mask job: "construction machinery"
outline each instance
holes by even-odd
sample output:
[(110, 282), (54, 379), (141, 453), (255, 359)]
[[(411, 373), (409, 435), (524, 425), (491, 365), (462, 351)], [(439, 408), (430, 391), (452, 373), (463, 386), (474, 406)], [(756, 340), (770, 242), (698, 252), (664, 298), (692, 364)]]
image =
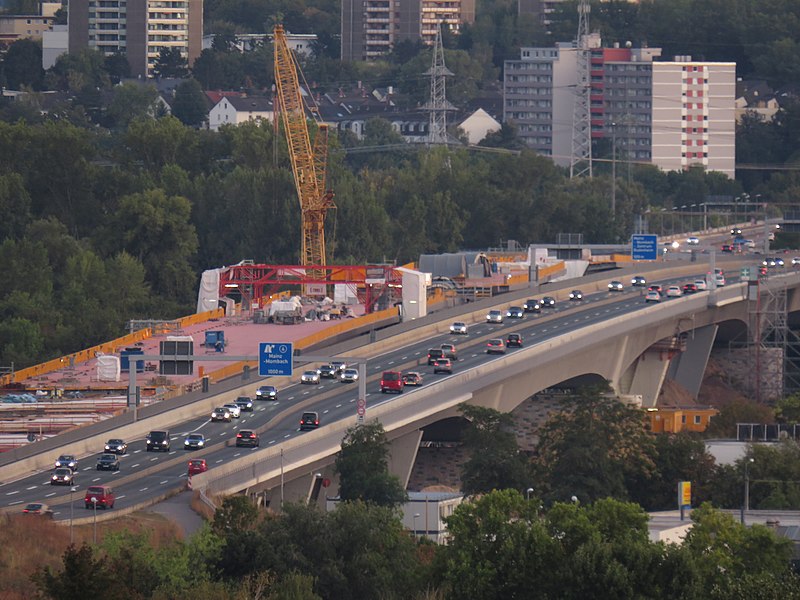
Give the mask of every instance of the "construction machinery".
[[(325, 219), (328, 210), (334, 208), (333, 193), (325, 187), (328, 146), (328, 125), (322, 122), (318, 108), (306, 83), (307, 99), (305, 103), (300, 85), (301, 70), (290, 48), (282, 24), (274, 27), (274, 67), (278, 105), (287, 139), (290, 158), (302, 214), (302, 236), (301, 265), (311, 267), (322, 267), (326, 266)], [(316, 122), (317, 131), (312, 144), (306, 110)], [(319, 270), (311, 268), (308, 274), (313, 276)]]

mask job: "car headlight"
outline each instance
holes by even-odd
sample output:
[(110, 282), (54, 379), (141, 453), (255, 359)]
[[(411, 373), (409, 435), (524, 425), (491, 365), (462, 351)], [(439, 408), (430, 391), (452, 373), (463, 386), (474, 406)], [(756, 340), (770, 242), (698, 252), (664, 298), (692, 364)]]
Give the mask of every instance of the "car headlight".
[(203, 442), (202, 440), (198, 442), (199, 447), (200, 446), (203, 446), (204, 444), (204, 440)]
[(169, 441), (166, 440), (162, 441), (162, 445), (166, 445), (168, 442)]
[(58, 479), (57, 478), (56, 474), (55, 476), (54, 474), (51, 479), (54, 480)]
[(105, 450), (110, 450), (110, 446), (109, 445), (105, 445)]
[(187, 440), (185, 440), (184, 445), (189, 445), (189, 441)]

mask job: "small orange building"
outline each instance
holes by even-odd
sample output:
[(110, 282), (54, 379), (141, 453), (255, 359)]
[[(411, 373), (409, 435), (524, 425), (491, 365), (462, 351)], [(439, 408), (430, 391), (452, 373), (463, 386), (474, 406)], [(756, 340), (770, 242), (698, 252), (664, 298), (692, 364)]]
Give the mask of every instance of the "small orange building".
[(646, 409), (649, 420), (650, 430), (655, 433), (677, 433), (683, 431), (703, 432), (709, 424), (712, 417), (718, 414), (718, 409), (706, 406), (689, 406), (679, 407), (663, 407)]

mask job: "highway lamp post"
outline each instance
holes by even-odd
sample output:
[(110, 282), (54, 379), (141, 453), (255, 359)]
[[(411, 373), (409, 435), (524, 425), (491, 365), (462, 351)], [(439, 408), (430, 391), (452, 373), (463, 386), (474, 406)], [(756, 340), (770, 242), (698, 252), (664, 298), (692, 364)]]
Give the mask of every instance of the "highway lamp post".
[(750, 458), (745, 461), (744, 478), (744, 499), (741, 517), (741, 523), (745, 525), (746, 514), (749, 510), (749, 468), (750, 464), (754, 463), (754, 458)]
[(70, 544), (73, 544), (74, 537), (73, 534), (74, 505), (73, 500), (73, 495), (76, 490), (77, 492), (77, 486), (70, 486)]
[(94, 530), (93, 534), (94, 544), (97, 545), (97, 498), (93, 496), (91, 500), (93, 504), (94, 514)]
[(612, 203), (611, 210), (612, 222), (615, 221), (616, 207), (616, 123), (611, 121), (612, 139)]
[(415, 513), (414, 515), (413, 513), (413, 532), (415, 540), (418, 536), (417, 535), (417, 519), (421, 516), (419, 513)]
[(532, 493), (534, 492), (534, 488), (530, 487), (526, 489), (526, 500), (529, 501), (530, 501)]

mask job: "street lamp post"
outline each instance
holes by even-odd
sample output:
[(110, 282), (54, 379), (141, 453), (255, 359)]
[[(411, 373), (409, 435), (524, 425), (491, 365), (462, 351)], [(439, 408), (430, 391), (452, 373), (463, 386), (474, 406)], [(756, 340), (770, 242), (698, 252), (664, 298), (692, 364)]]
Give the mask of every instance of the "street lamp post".
[(77, 486), (70, 486), (70, 544), (73, 544), (74, 537), (73, 536), (73, 526), (74, 510), (73, 495), (76, 490), (77, 492)]
[(612, 221), (615, 221), (616, 207), (616, 123), (611, 121), (612, 135), (612, 212)]
[(530, 487), (526, 489), (526, 500), (529, 501), (530, 501), (531, 495), (534, 491), (534, 488)]
[(741, 523), (745, 525), (745, 516), (749, 509), (749, 468), (750, 464), (754, 463), (754, 458), (750, 458), (745, 461), (744, 480), (744, 500), (742, 513), (741, 518)]
[(414, 515), (413, 513), (413, 527), (414, 531), (413, 531), (415, 539), (417, 538), (417, 519), (421, 516), (419, 513), (415, 513)]
[(94, 532), (93, 536), (95, 546), (97, 543), (97, 498), (94, 496), (92, 496), (91, 500), (93, 504), (94, 514)]

